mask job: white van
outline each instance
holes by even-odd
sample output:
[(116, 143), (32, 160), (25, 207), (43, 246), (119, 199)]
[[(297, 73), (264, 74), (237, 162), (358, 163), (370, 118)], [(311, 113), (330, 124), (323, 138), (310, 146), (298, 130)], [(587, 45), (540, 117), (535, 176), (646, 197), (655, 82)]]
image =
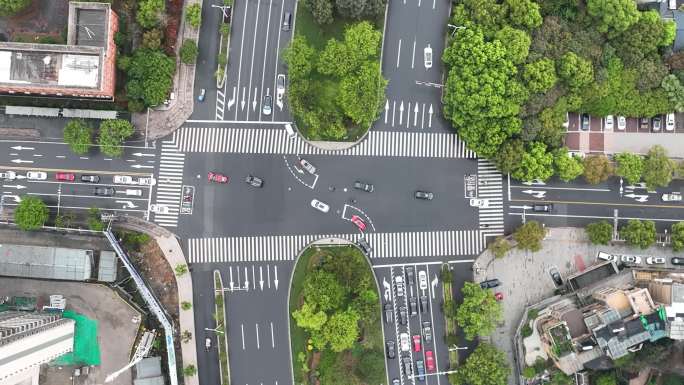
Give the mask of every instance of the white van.
[(617, 257), (614, 255), (600, 251), (597, 254), (597, 260), (601, 260), (617, 262)]
[(142, 190), (140, 189), (126, 189), (125, 191), (125, 195), (130, 196), (142, 196)]
[(285, 129), (289, 138), (294, 138), (296, 135), (296, 133), (290, 123), (286, 123), (285, 125)]

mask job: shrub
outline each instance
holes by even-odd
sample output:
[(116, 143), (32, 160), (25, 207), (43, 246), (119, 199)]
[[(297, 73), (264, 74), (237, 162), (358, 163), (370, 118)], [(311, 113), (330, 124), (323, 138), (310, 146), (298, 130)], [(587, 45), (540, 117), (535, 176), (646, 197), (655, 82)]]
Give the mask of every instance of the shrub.
[(196, 59), (198, 55), (198, 49), (197, 45), (195, 41), (191, 39), (185, 39), (181, 47), (180, 52), (180, 58), (182, 62), (186, 64), (190, 64), (195, 63)]
[(49, 215), (49, 210), (44, 202), (40, 198), (29, 196), (23, 196), (14, 213), (14, 220), (18, 227), (23, 230), (28, 231), (40, 229), (48, 219)]
[(199, 3), (196, 3), (186, 7), (186, 15), (185, 20), (194, 28), (199, 28), (201, 21), (201, 7)]

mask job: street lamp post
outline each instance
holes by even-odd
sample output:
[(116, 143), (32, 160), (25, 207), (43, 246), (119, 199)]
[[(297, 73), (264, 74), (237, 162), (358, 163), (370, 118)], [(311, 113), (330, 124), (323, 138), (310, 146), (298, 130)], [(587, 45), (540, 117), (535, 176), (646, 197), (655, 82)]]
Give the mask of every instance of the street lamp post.
[(214, 332), (218, 334), (226, 334), (222, 331), (217, 329), (207, 328), (205, 326), (204, 330), (207, 331), (209, 331)]
[(451, 37), (460, 29), (466, 29), (466, 27), (464, 26), (457, 26), (452, 24), (448, 24), (448, 26), (451, 30), (452, 28)]

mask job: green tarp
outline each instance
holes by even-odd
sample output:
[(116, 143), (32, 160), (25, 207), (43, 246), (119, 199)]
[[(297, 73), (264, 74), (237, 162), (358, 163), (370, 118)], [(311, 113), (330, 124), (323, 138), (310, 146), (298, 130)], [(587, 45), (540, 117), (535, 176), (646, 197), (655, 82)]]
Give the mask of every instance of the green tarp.
[(82, 315), (72, 311), (63, 311), (63, 317), (75, 320), (75, 331), (73, 352), (61, 356), (52, 362), (53, 365), (100, 365), (101, 361), (100, 352), (97, 336), (97, 321), (88, 318)]

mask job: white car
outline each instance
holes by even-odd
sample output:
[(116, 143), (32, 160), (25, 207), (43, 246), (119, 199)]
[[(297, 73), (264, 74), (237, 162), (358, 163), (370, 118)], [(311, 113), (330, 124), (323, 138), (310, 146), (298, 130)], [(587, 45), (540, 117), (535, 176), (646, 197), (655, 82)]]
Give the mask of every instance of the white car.
[(47, 180), (47, 173), (40, 171), (31, 171), (27, 172), (26, 177), (29, 180)]
[(626, 118), (623, 116), (618, 116), (617, 121), (617, 129), (621, 131), (624, 131), (626, 128)]
[(681, 193), (677, 192), (673, 192), (671, 193), (667, 193), (662, 195), (662, 200), (667, 202), (678, 201), (682, 201), (682, 197)]
[(418, 273), (419, 287), (421, 290), (426, 290), (428, 286), (427, 278), (427, 274), (424, 270), (420, 270)]
[(135, 184), (132, 177), (131, 176), (123, 175), (115, 175), (113, 178), (113, 183), (118, 184)]
[(665, 262), (665, 258), (663, 257), (654, 257), (650, 256), (646, 258), (646, 263), (649, 264), (664, 264)]
[(601, 251), (600, 250), (597, 254), (597, 259), (614, 262), (617, 262), (617, 256)]
[(486, 199), (475, 198), (471, 198), (469, 202), (470, 206), (474, 207), (483, 208), (488, 208), (489, 206), (489, 201)]
[(276, 82), (276, 100), (281, 102), (285, 92), (285, 83), (286, 79), (284, 74), (278, 74)]
[(627, 255), (622, 255), (621, 258), (621, 262), (623, 263), (636, 264), (640, 264), (641, 262), (641, 257), (637, 256)]
[(399, 337), (400, 343), (400, 348), (402, 352), (408, 352), (410, 349), (410, 342), (408, 333), (401, 333)]
[(329, 207), (327, 204), (320, 201), (316, 199), (313, 199), (311, 202), (311, 206), (316, 209), (322, 212), (326, 213), (329, 211)]
[(396, 276), (395, 279), (396, 297), (400, 297), (404, 296), (404, 280), (403, 276)]
[(609, 115), (605, 117), (604, 125), (604, 129), (608, 131), (612, 131), (614, 126), (614, 120), (613, 115)]
[(156, 180), (154, 178), (150, 177), (141, 177), (137, 179), (137, 184), (143, 186), (153, 186), (156, 184)]
[(9, 180), (14, 180), (16, 177), (16, 173), (13, 171), (8, 171), (4, 172), (0, 172), (0, 179)]
[(668, 131), (674, 131), (675, 127), (675, 114), (673, 113), (668, 113), (666, 116), (666, 121), (665, 130)]
[(169, 207), (165, 205), (161, 204), (152, 204), (148, 207), (150, 211), (158, 214), (168, 214), (169, 212)]
[(311, 174), (314, 174), (316, 171), (316, 167), (311, 164), (311, 163), (304, 159), (300, 159), (300, 161), (299, 162), (302, 167)]
[(432, 53), (433, 55), (432, 49), (429, 44), (424, 49), (424, 63), (426, 70), (431, 68), (432, 66)]

